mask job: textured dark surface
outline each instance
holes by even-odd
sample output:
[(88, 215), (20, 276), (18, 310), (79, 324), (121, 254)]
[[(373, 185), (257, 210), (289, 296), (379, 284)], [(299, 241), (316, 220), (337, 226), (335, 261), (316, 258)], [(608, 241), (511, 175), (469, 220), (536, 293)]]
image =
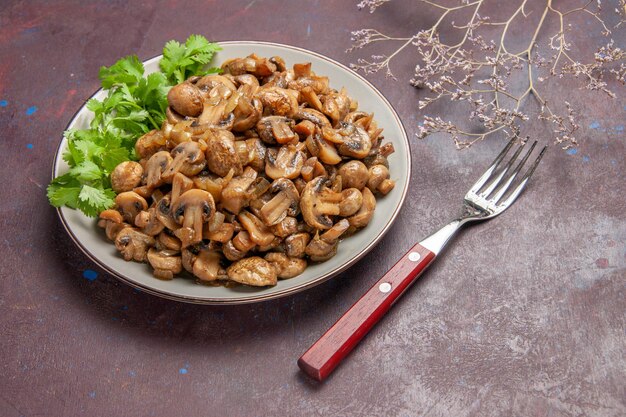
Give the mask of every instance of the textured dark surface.
[[(280, 300), (253, 305), (213, 307), (180, 304), (139, 293), (97, 269), (71, 242), (45, 197), (53, 156), (62, 131), (76, 109), (98, 87), (97, 70), (126, 54), (137, 53), (142, 60), (159, 53), (165, 41), (198, 32), (217, 40), (255, 39), (287, 43), (315, 50), (346, 64), (374, 50), (348, 55), (349, 31), (366, 27), (387, 28), (396, 35), (410, 35), (431, 20), (408, 2), (393, 1), (372, 15), (357, 11), (353, 1), (166, 1), (156, 2), (4, 1), (0, 9), (0, 219), (2, 225), (0, 283), (0, 416), (64, 415), (187, 416), (337, 415), (342, 416), (626, 416), (626, 245), (626, 147), (624, 102), (565, 88), (562, 95), (583, 109), (580, 147), (575, 154), (551, 149), (526, 194), (505, 215), (466, 231), (390, 312), (325, 384), (316, 384), (299, 373), (295, 360), (409, 247), (454, 215), (461, 195), (502, 144), (493, 140), (465, 152), (457, 152), (449, 139), (435, 137), (411, 143), (415, 168), (407, 201), (391, 231), (373, 251), (349, 271), (312, 290)], [(394, 64), (397, 82), (378, 74), (368, 76), (393, 103), (413, 138), (421, 115), (416, 102), (421, 93), (406, 85), (415, 62), (405, 54)], [(533, 136), (546, 137), (546, 127), (536, 122)], [(582, 44), (591, 46), (600, 35), (591, 32)], [(624, 32), (613, 36), (624, 47)]]

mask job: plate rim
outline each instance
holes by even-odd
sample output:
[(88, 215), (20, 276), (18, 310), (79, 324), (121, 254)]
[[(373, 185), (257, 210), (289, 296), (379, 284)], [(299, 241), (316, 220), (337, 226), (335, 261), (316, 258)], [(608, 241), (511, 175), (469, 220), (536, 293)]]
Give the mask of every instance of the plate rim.
[[(281, 298), (301, 292), (323, 283), (345, 271), (367, 255), (380, 241), (392, 226), (405, 202), (409, 187), (412, 169), (411, 149), (406, 129), (395, 108), (378, 88), (365, 78), (347, 66), (331, 58), (320, 53), (296, 46), (274, 42), (266, 41), (231, 40), (229, 41), (214, 41), (220, 45), (228, 44), (233, 45), (247, 44), (273, 46), (294, 50), (302, 53), (309, 54), (342, 68), (369, 86), (392, 111), (393, 117), (401, 128), (402, 136), (406, 148), (407, 180), (402, 190), (399, 203), (384, 226), (371, 242), (362, 249), (360, 253), (342, 265), (308, 282), (265, 295), (261, 294), (247, 297), (218, 298), (175, 295), (167, 292), (154, 289), (133, 281), (111, 269), (105, 263), (101, 261), (85, 247), (72, 231), (60, 207), (55, 209), (64, 228), (72, 240), (81, 251), (85, 255), (98, 266), (117, 279), (138, 290), (163, 298), (180, 302), (205, 305), (232, 305), (249, 304)], [(52, 172), (51, 179), (54, 179), (60, 159), (62, 160), (61, 147), (65, 141), (65, 137), (61, 134), (61, 139), (58, 143), (52, 165)], [(84, 101), (75, 112), (66, 126), (64, 132), (72, 125), (88, 101), (100, 93), (103, 89), (99, 88)], [(141, 61), (144, 65), (152, 60), (162, 57), (162, 53)]]

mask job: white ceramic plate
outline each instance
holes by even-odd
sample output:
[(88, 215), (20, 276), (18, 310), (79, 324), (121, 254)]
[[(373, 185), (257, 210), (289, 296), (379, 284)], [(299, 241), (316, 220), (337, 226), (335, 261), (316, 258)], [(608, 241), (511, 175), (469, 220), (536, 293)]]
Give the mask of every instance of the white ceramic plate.
[[(103, 269), (132, 286), (153, 294), (178, 301), (206, 304), (232, 304), (256, 302), (275, 298), (298, 292), (316, 285), (343, 271), (363, 257), (383, 236), (395, 219), (406, 197), (411, 166), (410, 150), (406, 133), (396, 112), (382, 94), (369, 82), (342, 64), (316, 53), (295, 47), (265, 42), (246, 41), (220, 42), (223, 49), (214, 57), (213, 65), (219, 65), (227, 59), (246, 56), (252, 53), (268, 57), (276, 55), (283, 57), (288, 67), (295, 63), (312, 62), (312, 68), (317, 74), (329, 76), (331, 87), (338, 89), (345, 87), (351, 97), (359, 101), (359, 110), (374, 112), (378, 125), (384, 129), (385, 140), (393, 143), (396, 152), (389, 156), (391, 178), (396, 181), (396, 186), (389, 195), (378, 199), (374, 217), (368, 226), (351, 237), (345, 239), (339, 244), (336, 256), (323, 263), (309, 266), (304, 273), (291, 279), (279, 281), (277, 286), (260, 288), (240, 286), (230, 288), (199, 285), (191, 279), (177, 278), (168, 282), (153, 278), (150, 265), (124, 261), (113, 245), (96, 225), (96, 221), (85, 216), (81, 212), (64, 207), (58, 210), (61, 221), (71, 237), (83, 252)], [(93, 114), (83, 105), (67, 128), (87, 128)], [(67, 172), (68, 167), (61, 157), (67, 146), (67, 140), (63, 138), (56, 153), (53, 173), (55, 177)], [(158, 70), (159, 56), (144, 62), (146, 72), (150, 73)], [(100, 90), (93, 97), (102, 99), (106, 94)]]

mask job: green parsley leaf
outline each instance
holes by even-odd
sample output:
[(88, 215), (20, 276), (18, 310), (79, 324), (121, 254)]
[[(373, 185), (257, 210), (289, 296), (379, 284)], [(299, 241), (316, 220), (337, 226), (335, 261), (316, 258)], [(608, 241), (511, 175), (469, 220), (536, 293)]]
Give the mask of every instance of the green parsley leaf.
[(102, 83), (103, 89), (108, 89), (115, 85), (133, 85), (138, 84), (143, 77), (144, 71), (143, 65), (136, 55), (132, 55), (118, 60), (115, 64), (110, 67), (101, 67), (99, 71), (99, 77)]

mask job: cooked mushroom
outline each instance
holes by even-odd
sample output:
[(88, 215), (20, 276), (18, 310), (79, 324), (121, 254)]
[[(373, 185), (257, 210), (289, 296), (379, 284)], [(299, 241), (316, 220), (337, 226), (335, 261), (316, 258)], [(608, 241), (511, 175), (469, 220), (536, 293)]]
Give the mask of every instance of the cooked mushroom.
[(134, 190), (132, 189), (136, 187), (141, 183), (143, 172), (143, 168), (139, 163), (132, 161), (124, 161), (117, 165), (111, 174), (111, 181), (112, 189), (117, 193)]
[(160, 151), (153, 154), (148, 160), (146, 164), (145, 175), (146, 173), (145, 182), (148, 188), (152, 188), (160, 186), (163, 181), (163, 175), (173, 159), (169, 151)]
[(275, 194), (271, 200), (264, 204), (260, 211), (260, 217), (266, 225), (271, 226), (281, 222), (287, 215), (292, 216), (296, 216), (299, 212), (299, 193), (292, 181), (285, 178), (281, 178), (274, 181), (271, 186), (270, 191)]
[(349, 157), (360, 159), (367, 157), (372, 146), (372, 142), (370, 137), (367, 132), (362, 127), (353, 123), (341, 122), (336, 130), (328, 127), (322, 128), (322, 135), (327, 140), (339, 144), (338, 150), (340, 154)]
[(212, 129), (207, 132), (207, 140), (206, 159), (209, 170), (222, 177), (226, 176), (232, 169), (234, 175), (241, 175), (243, 171), (239, 157), (235, 145), (234, 135), (229, 130), (216, 129)]
[(171, 204), (175, 204), (179, 197), (185, 192), (193, 188), (195, 182), (189, 178), (178, 171), (174, 176), (172, 182), (171, 200)]
[(105, 229), (105, 234), (109, 240), (114, 241), (119, 231), (126, 227), (130, 227), (130, 225), (124, 222), (123, 218), (119, 211), (111, 209), (109, 209), (101, 212), (99, 216), (98, 226)]
[(366, 226), (370, 221), (374, 213), (376, 205), (376, 200), (373, 194), (369, 189), (370, 188), (365, 187), (362, 191), (362, 197), (363, 201), (361, 207), (357, 213), (352, 216), (348, 218), (350, 225), (356, 228), (362, 228)]
[(157, 217), (161, 223), (165, 225), (166, 228), (172, 231), (175, 231), (180, 228), (180, 227), (174, 219), (172, 215), (170, 193), (159, 200), (156, 207), (156, 213)]
[(234, 118), (233, 123), (232, 130), (236, 132), (243, 132), (254, 127), (261, 117), (263, 109), (261, 102), (257, 99), (249, 99), (245, 97), (241, 97), (238, 101), (237, 105), (233, 111)]
[(350, 109), (350, 100), (343, 90), (340, 92), (332, 92), (328, 94), (323, 97), (323, 107), (322, 112), (328, 116), (332, 119), (334, 125), (343, 120), (348, 113)]
[(294, 217), (288, 216), (282, 220), (271, 227), (271, 230), (274, 235), (280, 238), (285, 238), (297, 232), (298, 232), (298, 219)]
[(353, 216), (360, 208), (363, 202), (363, 197), (361, 192), (356, 188), (346, 188), (341, 193), (342, 199), (339, 205), (340, 212), (339, 215), (343, 217)]
[(190, 141), (182, 143), (176, 146), (171, 152), (173, 159), (165, 171), (162, 176), (165, 178), (172, 178), (176, 172), (180, 172), (185, 175), (190, 177), (199, 173), (205, 167), (205, 156), (197, 142)]
[(238, 214), (249, 202), (251, 198), (249, 191), (250, 186), (253, 184), (257, 176), (257, 173), (253, 168), (247, 167), (242, 175), (231, 179), (222, 191), (222, 207), (226, 210), (234, 214)]
[(327, 176), (327, 172), (323, 164), (319, 162), (318, 157), (311, 157), (306, 160), (301, 171), (301, 176), (306, 182), (310, 181), (314, 178), (320, 176)]
[(292, 129), (294, 125), (293, 119), (282, 116), (267, 116), (260, 119), (256, 126), (256, 128), (260, 138), (267, 144), (274, 145), (277, 143), (282, 144), (293, 143), (298, 141), (298, 136)]
[(346, 188), (355, 188), (361, 190), (367, 184), (369, 177), (369, 173), (367, 167), (363, 162), (356, 160), (352, 160), (340, 166), (338, 173), (342, 178), (343, 186)]
[(134, 224), (134, 220), (138, 213), (148, 208), (148, 205), (145, 199), (135, 192), (130, 191), (120, 193), (116, 196), (115, 201), (116, 206), (121, 213), (124, 219), (127, 223)]
[(270, 111), (273, 115), (292, 117), (299, 113), (299, 108), (297, 98), (297, 96), (290, 90), (277, 87), (265, 87), (258, 90), (256, 95), (260, 100), (264, 108)]
[(261, 246), (271, 244), (274, 239), (273, 233), (265, 226), (261, 220), (251, 213), (244, 210), (237, 217), (241, 224), (249, 234), (252, 241)]
[(119, 250), (126, 261), (134, 260), (140, 262), (145, 262), (147, 258), (147, 253), (149, 248), (155, 245), (155, 241), (154, 238), (143, 233), (137, 229), (130, 227), (126, 227), (119, 231), (115, 239), (115, 246)]
[(258, 77), (266, 77), (272, 74), (276, 69), (276, 65), (268, 59), (259, 57), (255, 54), (252, 54), (247, 57), (228, 60), (222, 64), (222, 69), (227, 73), (235, 76), (247, 73), (253, 74)]
[(326, 127), (332, 127), (330, 122), (324, 114), (314, 109), (308, 108), (301, 108), (298, 112), (295, 117), (298, 120), (306, 120), (311, 122), (320, 127), (328, 126)]
[(184, 116), (195, 117), (201, 114), (203, 109), (203, 102), (201, 93), (195, 85), (188, 82), (185, 82), (172, 87), (168, 93), (167, 98), (169, 105), (178, 113)]
[(321, 235), (316, 234), (306, 247), (305, 252), (313, 262), (321, 262), (333, 257), (336, 253), (338, 240), (345, 231), (351, 226), (347, 219), (342, 219)]
[(170, 235), (167, 230), (163, 230), (156, 238), (156, 245), (158, 249), (167, 249), (172, 250), (178, 252), (181, 250), (181, 243), (179, 239), (174, 236)]
[(272, 252), (265, 255), (265, 260), (269, 262), (272, 267), (276, 270), (277, 277), (280, 279), (285, 279), (292, 278), (302, 273), (306, 269), (307, 265), (306, 260), (299, 258), (291, 258), (283, 253)]
[(221, 269), (220, 263), (221, 257), (220, 253), (214, 250), (202, 249), (196, 256), (192, 266), (192, 273), (202, 281), (211, 282), (220, 279), (220, 273)]
[(300, 207), (305, 221), (308, 225), (317, 229), (324, 230), (331, 228), (333, 223), (329, 215), (338, 215), (340, 211), (339, 206), (341, 199), (341, 194), (332, 191), (326, 186), (329, 182), (328, 178), (322, 177), (318, 177), (308, 182), (301, 194)]
[(372, 192), (381, 192), (381, 194), (385, 195), (394, 188), (395, 182), (389, 179), (390, 175), (387, 167), (383, 165), (374, 165), (369, 168), (369, 177), (368, 181), (367, 186)]
[(309, 233), (299, 232), (301, 233), (296, 233), (287, 237), (284, 242), (285, 252), (289, 257), (294, 258), (302, 258), (305, 254), (305, 250), (307, 246), (310, 241), (311, 237)]
[(180, 273), (182, 270), (182, 261), (178, 251), (164, 250), (159, 251), (154, 248), (150, 248), (147, 255), (148, 262), (154, 269), (153, 273), (155, 277), (165, 280), (169, 280), (173, 279), (174, 275)]
[(153, 207), (145, 211), (140, 212), (135, 218), (135, 225), (141, 229), (143, 233), (151, 236), (155, 236), (161, 233), (165, 226), (159, 220), (156, 214), (157, 208)]
[(305, 156), (298, 146), (291, 144), (279, 147), (281, 148), (277, 151), (274, 149), (268, 149), (266, 153), (265, 173), (269, 177), (275, 180), (281, 178), (294, 179), (299, 176), (305, 160)]
[[(180, 231), (181, 235), (177, 234), (182, 243), (183, 248), (202, 240), (202, 236), (203, 222), (207, 221), (214, 215), (215, 209), (215, 204), (211, 194), (203, 190), (195, 189), (191, 189), (181, 195), (177, 202), (171, 206), (172, 216), (175, 221), (182, 225), (182, 229), (188, 229), (190, 230)], [(194, 233), (184, 234), (189, 231)]]
[(318, 158), (323, 162), (330, 165), (335, 165), (342, 161), (334, 145), (330, 142), (324, 139), (317, 129), (314, 134), (310, 135), (306, 140), (306, 144), (307, 148), (312, 155)]
[(263, 286), (276, 285), (277, 281), (277, 277), (276, 270), (265, 259), (256, 256), (255, 256), (239, 260), (227, 268), (227, 272), (228, 278), (236, 282), (254, 286)]

